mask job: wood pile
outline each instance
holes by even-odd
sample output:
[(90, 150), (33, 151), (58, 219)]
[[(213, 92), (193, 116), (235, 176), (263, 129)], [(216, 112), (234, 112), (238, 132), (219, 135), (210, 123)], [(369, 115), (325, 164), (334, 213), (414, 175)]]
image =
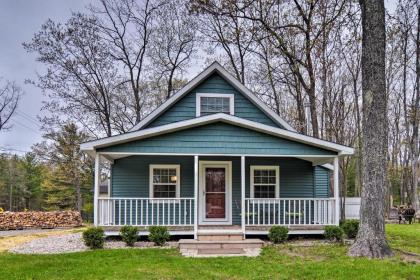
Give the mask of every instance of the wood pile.
[(76, 211), (53, 211), (49, 212), (33, 211), (26, 212), (0, 212), (0, 230), (11, 230), (22, 229), (35, 228), (48, 229), (64, 227), (75, 227), (82, 226), (82, 219), (80, 213)]

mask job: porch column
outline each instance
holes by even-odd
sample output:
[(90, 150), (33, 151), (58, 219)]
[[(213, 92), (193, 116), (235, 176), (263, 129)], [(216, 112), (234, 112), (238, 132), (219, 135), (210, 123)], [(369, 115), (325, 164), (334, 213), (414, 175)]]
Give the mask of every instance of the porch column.
[(245, 157), (243, 156), (241, 156), (241, 219), (242, 231), (245, 236), (245, 229), (246, 231), (245, 224)]
[(198, 164), (199, 164), (197, 155), (195, 155), (194, 158), (194, 239), (197, 239), (198, 225), (198, 212), (199, 214), (198, 207)]
[(98, 204), (100, 177), (100, 154), (96, 152), (95, 157), (94, 177), (94, 225), (97, 226), (99, 221), (98, 220)]
[(334, 176), (333, 180), (334, 184), (334, 188), (335, 208), (335, 220), (334, 220), (336, 225), (339, 225), (340, 213), (339, 193), (339, 160), (337, 155), (335, 158), (334, 156)]

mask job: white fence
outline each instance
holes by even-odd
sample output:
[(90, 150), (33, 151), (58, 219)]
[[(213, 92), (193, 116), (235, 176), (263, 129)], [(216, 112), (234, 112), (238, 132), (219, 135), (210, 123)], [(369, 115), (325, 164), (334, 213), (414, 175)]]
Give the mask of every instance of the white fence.
[(346, 219), (359, 219), (360, 217), (360, 210), (361, 198), (359, 197), (346, 197), (345, 200), (345, 215)]
[(306, 199), (298, 198), (286, 198), (288, 199), (279, 198), (273, 199), (245, 198), (245, 225), (250, 226), (279, 225), (331, 225), (335, 224), (335, 200), (330, 198), (323, 199), (317, 198), (310, 198)]
[(189, 226), (194, 224), (194, 198), (172, 198), (168, 199), (140, 198), (99, 198), (98, 203), (98, 226), (119, 226), (123, 225), (146, 226), (154, 225), (177, 226)]

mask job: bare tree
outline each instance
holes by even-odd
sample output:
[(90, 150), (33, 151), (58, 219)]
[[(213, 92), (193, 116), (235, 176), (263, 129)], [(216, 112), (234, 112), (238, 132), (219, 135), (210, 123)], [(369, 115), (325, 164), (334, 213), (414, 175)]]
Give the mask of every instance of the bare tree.
[(412, 167), (412, 203), (415, 210), (418, 211), (420, 210), (418, 191), (419, 175), (418, 176), (419, 164), (419, 154), (420, 156), (419, 147), (419, 122), (420, 116), (419, 117), (420, 96), (420, 4), (417, 4), (417, 31), (415, 36), (416, 40), (416, 65), (415, 70), (416, 74), (415, 87), (415, 92), (412, 117), (413, 135), (411, 143), (412, 157), (411, 161)]
[[(327, 7), (321, 7), (328, 10), (327, 17), (321, 25), (318, 21), (317, 15), (323, 1), (274, 1), (252, 0), (237, 2), (215, 1), (195, 0), (195, 6), (209, 14), (220, 15), (245, 19), (253, 23), (251, 28), (256, 28), (264, 36), (269, 36), (278, 51), (290, 65), (290, 68), (297, 77), (300, 83), (307, 94), (310, 105), (310, 109), (312, 129), (313, 136), (319, 137), (319, 125), (317, 113), (316, 82), (316, 69), (314, 65), (314, 47), (325, 29), (341, 14), (345, 1), (336, 1), (328, 2)], [(293, 52), (294, 47), (300, 51)]]
[(179, 86), (183, 84), (178, 82), (182, 79), (181, 75), (185, 72), (191, 61), (193, 55), (196, 51), (195, 45), (197, 36), (197, 25), (195, 17), (191, 16), (185, 6), (184, 1), (177, 0), (173, 0), (166, 3), (164, 2), (156, 12), (155, 30), (156, 36), (151, 37), (151, 59), (153, 67), (152, 73), (158, 85), (163, 82), (166, 93), (165, 99), (168, 99)]
[(387, 101), (385, 79), (385, 12), (384, 1), (360, 0), (362, 15), (363, 38), (362, 43), (362, 77), (363, 99), (363, 184), (362, 192), (360, 226), (355, 243), (350, 247), (349, 256), (363, 256), (373, 258), (382, 258), (394, 255), (393, 254), (385, 238), (385, 198), (387, 179), (388, 122), (387, 109)]
[[(15, 113), (20, 99), (23, 93), (20, 87), (17, 86), (15, 82), (6, 81), (3, 85), (0, 85), (0, 132), (11, 128), (11, 125), (9, 123), (12, 117)], [(3, 81), (0, 79), (0, 83)]]
[(64, 116), (82, 124), (93, 135), (105, 135), (110, 136), (114, 133), (111, 119), (112, 111), (112, 94), (118, 84), (118, 73), (109, 54), (107, 45), (101, 41), (96, 24), (96, 19), (82, 14), (74, 14), (64, 25), (48, 20), (34, 36), (31, 42), (24, 44), (25, 49), (38, 55), (37, 60), (47, 66), (47, 71), (39, 75), (36, 84), (48, 94), (49, 99), (44, 106), (53, 116), (44, 119), (44, 124), (48, 124), (50, 119), (57, 119), (61, 124)]
[(256, 29), (252, 28), (252, 22), (240, 17), (240, 13), (238, 10), (223, 14), (212, 11), (203, 6), (198, 5), (196, 6), (193, 5), (191, 9), (197, 13), (200, 20), (199, 29), (205, 41), (211, 44), (206, 48), (208, 55), (212, 57), (218, 53), (221, 53), (222, 62), (228, 69), (232, 71), (237, 79), (244, 84), (246, 83), (246, 68), (250, 63), (249, 58), (256, 42)]
[(132, 126), (139, 122), (145, 112), (143, 106), (145, 102), (144, 85), (147, 76), (145, 70), (147, 63), (147, 54), (153, 29), (153, 23), (156, 11), (162, 4), (152, 0), (146, 0), (140, 4), (133, 0), (100, 0), (100, 5), (96, 6), (91, 6), (90, 10), (97, 16), (98, 20), (96, 23), (102, 34), (102, 39), (109, 49), (110, 54), (114, 60), (125, 72), (123, 83), (132, 95), (132, 102), (125, 105), (131, 107), (135, 117), (133, 121)]

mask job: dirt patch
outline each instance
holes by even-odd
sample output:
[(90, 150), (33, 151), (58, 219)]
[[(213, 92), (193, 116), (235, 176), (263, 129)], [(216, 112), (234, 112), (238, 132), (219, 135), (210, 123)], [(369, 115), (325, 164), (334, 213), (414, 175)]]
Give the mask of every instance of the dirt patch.
[(300, 246), (292, 245), (281, 245), (277, 247), (277, 248), (280, 254), (295, 258), (301, 258), (307, 260), (323, 261), (326, 260), (326, 257), (319, 255), (315, 254), (313, 250), (314, 250), (314, 245), (311, 246), (307, 245), (299, 247)]
[(418, 264), (420, 264), (420, 255), (415, 253), (408, 252), (398, 249), (393, 249), (401, 259), (402, 260), (406, 262)]

